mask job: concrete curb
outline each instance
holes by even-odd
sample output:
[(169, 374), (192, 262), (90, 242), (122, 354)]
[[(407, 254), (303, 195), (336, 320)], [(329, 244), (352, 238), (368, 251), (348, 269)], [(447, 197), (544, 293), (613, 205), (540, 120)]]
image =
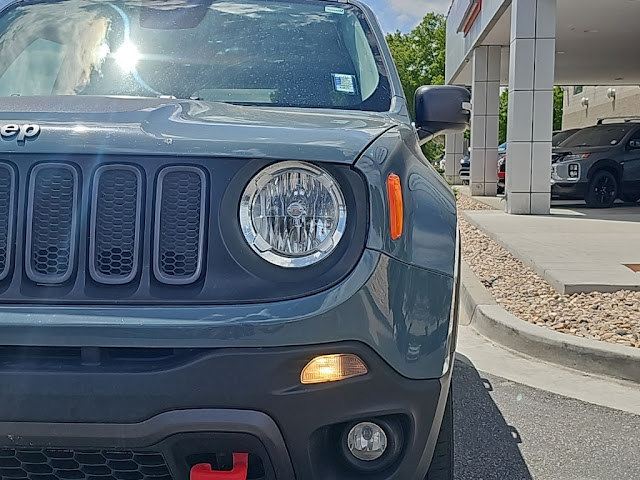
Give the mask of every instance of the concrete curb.
[(588, 373), (609, 376), (624, 380), (640, 383), (640, 349), (612, 344), (578, 337), (553, 331), (545, 327), (537, 326), (521, 320), (509, 313), (496, 303), (490, 293), (480, 282), (466, 262), (463, 262), (460, 301), (464, 316), (470, 320), (470, 324), (476, 331), (493, 341), (512, 350), (546, 361)]

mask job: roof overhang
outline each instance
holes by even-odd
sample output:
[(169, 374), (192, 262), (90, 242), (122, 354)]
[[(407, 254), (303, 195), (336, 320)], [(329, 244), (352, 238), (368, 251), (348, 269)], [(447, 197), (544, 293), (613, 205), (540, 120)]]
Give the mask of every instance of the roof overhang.
[[(560, 85), (640, 85), (640, 31), (638, 27), (640, 16), (640, 0), (557, 0), (557, 14), (555, 60), (555, 84)], [(476, 44), (509, 46), (511, 29), (511, 8), (509, 5), (501, 14), (480, 36)], [(469, 85), (471, 80), (471, 67), (468, 54), (452, 83)], [(503, 79), (508, 75), (508, 49), (505, 48), (507, 72), (503, 61)], [(458, 0), (453, 5), (460, 4), (466, 7), (474, 0)], [(450, 17), (454, 23), (450, 27), (457, 27), (462, 18)]]

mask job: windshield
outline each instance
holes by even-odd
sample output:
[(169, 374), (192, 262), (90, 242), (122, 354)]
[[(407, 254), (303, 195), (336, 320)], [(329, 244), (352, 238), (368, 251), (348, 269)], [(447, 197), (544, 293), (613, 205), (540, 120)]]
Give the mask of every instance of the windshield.
[(598, 146), (609, 146), (619, 144), (631, 129), (631, 126), (621, 125), (608, 125), (606, 126), (595, 126), (586, 128), (579, 131), (573, 135), (560, 145), (564, 148)]
[(108, 1), (70, 0), (57, 2), (23, 4), (6, 11), (0, 21), (0, 96), (111, 95), (188, 98), (253, 105), (309, 107), (388, 111), (391, 100), (389, 82), (376, 42), (360, 10), (353, 6), (306, 0), (238, 0)]
[(566, 131), (562, 131), (557, 133), (553, 135), (552, 140), (552, 146), (555, 147), (560, 145), (568, 139), (577, 132), (580, 130), (568, 130)]

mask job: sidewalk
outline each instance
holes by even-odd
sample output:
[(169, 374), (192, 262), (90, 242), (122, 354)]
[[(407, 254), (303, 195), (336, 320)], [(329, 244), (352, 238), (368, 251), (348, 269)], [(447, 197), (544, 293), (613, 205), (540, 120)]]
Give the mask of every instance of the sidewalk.
[[(566, 294), (595, 292), (612, 292), (623, 290), (640, 291), (640, 273), (624, 265), (640, 265), (640, 204), (634, 205), (620, 204), (611, 209), (603, 210), (593, 210), (577, 204), (553, 208), (550, 216), (520, 216), (508, 215), (503, 211), (504, 203), (500, 198), (472, 197), (477, 200), (502, 210), (463, 211), (462, 216), (470, 223), (480, 229), (550, 283), (559, 293)], [(454, 187), (462, 194), (466, 193), (465, 187)]]

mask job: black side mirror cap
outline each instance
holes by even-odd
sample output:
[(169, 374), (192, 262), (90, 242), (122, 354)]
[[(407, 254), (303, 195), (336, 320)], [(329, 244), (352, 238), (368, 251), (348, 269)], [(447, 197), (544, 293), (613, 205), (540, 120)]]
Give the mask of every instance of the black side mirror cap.
[(436, 85), (438, 86), (423, 86), (418, 88), (415, 94), (415, 112), (416, 118), (415, 125), (422, 145), (436, 136), (443, 134), (464, 132), (469, 126), (471, 114), (471, 94), (465, 87)]

